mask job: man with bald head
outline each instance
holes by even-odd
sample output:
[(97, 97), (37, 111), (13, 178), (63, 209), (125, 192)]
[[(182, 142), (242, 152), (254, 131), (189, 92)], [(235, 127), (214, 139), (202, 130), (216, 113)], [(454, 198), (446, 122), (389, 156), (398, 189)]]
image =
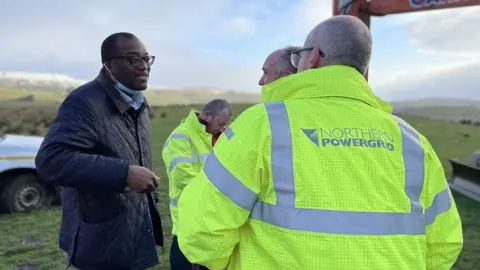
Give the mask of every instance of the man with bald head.
[(363, 76), (368, 68), (372, 47), (372, 40), (369, 28), (357, 18), (350, 16), (335, 16), (319, 24), (310, 32), (303, 47), (293, 54), (292, 63), (298, 66), (298, 73), (264, 86), (262, 90), (262, 103), (249, 108), (240, 115), (230, 127), (230, 136), (219, 141), (207, 160), (202, 171), (183, 191), (179, 206), (179, 245), (188, 259), (212, 269), (251, 269), (273, 270), (306, 269), (350, 269), (354, 270), (381, 269), (451, 269), (462, 247), (462, 230), (458, 213), (446, 181), (442, 165), (427, 139), (402, 120), (392, 114), (392, 106), (375, 96)]
[(288, 47), (276, 50), (269, 55), (266, 59), (262, 68), (263, 73), (258, 83), (261, 86), (265, 85), (274, 81), (280, 78), (293, 74), (297, 72), (297, 68), (292, 65), (291, 60), (291, 54), (296, 51), (298, 51), (302, 47), (288, 46)]
[(369, 29), (355, 17), (347, 16), (336, 16), (316, 26), (308, 35), (303, 48), (299, 50), (292, 52), (292, 64), (298, 68), (298, 72), (327, 66), (342, 65), (352, 67), (359, 73), (363, 75), (367, 71), (371, 56), (372, 50), (372, 37)]

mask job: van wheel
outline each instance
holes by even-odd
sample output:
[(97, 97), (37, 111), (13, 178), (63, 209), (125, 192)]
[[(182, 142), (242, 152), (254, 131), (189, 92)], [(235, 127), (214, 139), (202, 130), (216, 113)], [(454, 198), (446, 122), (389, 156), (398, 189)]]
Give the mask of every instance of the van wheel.
[(16, 175), (9, 178), (3, 187), (0, 196), (0, 209), (5, 213), (25, 212), (37, 209), (49, 207), (52, 203), (54, 197), (51, 193), (46, 185), (40, 182), (38, 176), (33, 173), (25, 173), (23, 174)]

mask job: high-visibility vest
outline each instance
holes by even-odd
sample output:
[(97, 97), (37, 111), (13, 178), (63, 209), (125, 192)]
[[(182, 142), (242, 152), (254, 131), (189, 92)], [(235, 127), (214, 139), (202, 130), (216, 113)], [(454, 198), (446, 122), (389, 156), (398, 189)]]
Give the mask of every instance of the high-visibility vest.
[(199, 122), (197, 111), (191, 110), (187, 118), (184, 119), (179, 126), (172, 131), (165, 143), (162, 152), (162, 156), (169, 180), (169, 199), (172, 224), (172, 232), (175, 236), (177, 232), (178, 215), (177, 208), (178, 201), (182, 191), (201, 170), (208, 154), (212, 148), (212, 135), (206, 132), (205, 125)]
[(183, 192), (179, 205), (179, 246), (190, 262), (204, 265), (213, 270), (227, 269), (302, 270), (332, 269), (336, 270), (389, 269), (401, 270), (420, 269), (451, 269), (463, 245), (462, 225), (439, 159), (426, 138), (400, 118), (393, 115), (391, 106), (373, 95), (364, 77), (352, 68), (344, 66), (331, 66), (307, 71), (286, 77), (264, 87), (262, 95), (265, 102), (247, 109), (230, 126), (230, 136), (221, 136), (213, 152), (209, 155), (202, 171)]

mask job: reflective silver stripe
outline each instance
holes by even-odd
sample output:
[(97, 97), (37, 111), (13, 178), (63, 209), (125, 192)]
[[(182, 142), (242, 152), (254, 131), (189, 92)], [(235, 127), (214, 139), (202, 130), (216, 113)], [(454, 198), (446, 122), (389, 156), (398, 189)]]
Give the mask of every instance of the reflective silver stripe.
[(171, 160), (169, 167), (169, 172), (170, 172), (180, 163), (187, 163), (192, 164), (198, 162), (203, 163), (206, 161), (209, 154), (196, 155), (194, 153), (193, 155), (190, 159), (190, 157), (177, 157)]
[(270, 125), (270, 129), (272, 138), (271, 156), (272, 176), (274, 180), (275, 191), (277, 198), (277, 205), (288, 206), (295, 207), (295, 191), (293, 165), (293, 152), (291, 131), (287, 111), (284, 102), (274, 102), (265, 104)]
[(315, 232), (335, 234), (366, 235), (399, 235), (403, 234), (416, 235), (420, 235), (425, 234), (425, 217), (421, 214), (397, 213), (365, 212), (343, 211), (338, 211), (318, 209), (296, 208), (269, 204), (262, 202), (257, 202), (251, 213), (251, 218), (261, 220), (270, 224), (288, 229)]
[(169, 172), (173, 172), (172, 171), (175, 167), (176, 166), (180, 163), (187, 163), (192, 164), (193, 162), (192, 158), (188, 157), (177, 157), (173, 159), (172, 159), (169, 165)]
[(427, 225), (429, 225), (433, 224), (437, 216), (447, 211), (451, 208), (452, 204), (452, 200), (451, 193), (449, 187), (448, 187), (436, 195), (431, 206), (426, 210), (426, 219)]
[(209, 154), (203, 154), (196, 156), (197, 160), (197, 161), (202, 163), (206, 162), (207, 158)]
[(423, 207), (420, 201), (420, 197), (424, 183), (424, 150), (421, 144), (418, 133), (407, 123), (401, 118), (394, 116), (402, 131), (402, 153), (404, 161), (405, 171), (405, 191), (411, 203), (411, 213), (419, 214), (423, 214)]
[(231, 128), (229, 126), (224, 132), (224, 133), (226, 136), (229, 141), (235, 134)]
[(187, 135), (180, 133), (173, 133), (175, 134), (170, 134), (172, 135), (168, 138), (163, 147), (164, 148), (168, 147), (170, 143), (170, 139), (181, 139), (185, 140), (190, 144), (192, 144), (190, 139)]
[(186, 135), (181, 133), (175, 133), (171, 135), (169, 139), (181, 139), (186, 140), (190, 143), (191, 142), (190, 138)]
[(210, 153), (204, 154), (202, 154), (198, 155), (193, 147), (191, 148), (192, 154), (192, 158), (193, 162), (197, 162), (204, 163), (206, 160), (209, 154)]
[(220, 162), (213, 151), (213, 153), (209, 157), (206, 162), (203, 169), (206, 175), (213, 185), (227, 197), (239, 206), (243, 208), (248, 211), (251, 210), (257, 198), (256, 194), (249, 189), (240, 181), (227, 170)]
[(277, 197), (276, 205), (258, 201), (255, 194), (223, 167), (214, 154), (207, 161), (204, 168), (205, 173), (212, 183), (226, 196), (241, 207), (247, 210), (251, 210), (251, 218), (260, 220), (273, 225), (289, 229), (317, 232), (345, 234), (388, 235), (424, 235), (426, 230), (426, 221), (422, 206), (419, 199), (423, 186), (424, 178), (424, 151), (417, 133), (402, 120), (397, 119), (402, 131), (402, 151), (405, 169), (405, 192), (411, 203), (410, 213), (400, 213), (341, 211), (318, 209), (295, 208), (295, 190), (294, 183), (292, 137), (286, 107), (283, 102), (265, 103), (270, 125), (272, 141), (271, 163), (272, 167), (272, 176)]
[(192, 157), (191, 158), (187, 157), (180, 157), (174, 158), (171, 162), (169, 166), (169, 172), (171, 172), (174, 168), (178, 164), (183, 162), (192, 164), (195, 162), (199, 162), (204, 163), (208, 155), (208, 154), (197, 155), (190, 139), (187, 135), (180, 133), (173, 133), (166, 142), (164, 147), (167, 147), (169, 143), (170, 139), (176, 139), (185, 140), (190, 144), (192, 153)]
[(178, 205), (178, 201), (176, 199), (170, 198), (169, 197), (170, 203), (170, 205), (173, 206), (177, 206)]

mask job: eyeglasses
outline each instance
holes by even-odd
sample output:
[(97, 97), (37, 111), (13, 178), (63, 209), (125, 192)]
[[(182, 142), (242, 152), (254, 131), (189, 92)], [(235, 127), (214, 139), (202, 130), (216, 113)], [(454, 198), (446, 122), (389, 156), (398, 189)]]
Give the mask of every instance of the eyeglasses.
[[(306, 51), (310, 51), (314, 49), (316, 47), (306, 47), (308, 48), (303, 48), (299, 50), (294, 51), (290, 56), (290, 60), (292, 65), (296, 68), (298, 68), (299, 62), (302, 56), (302, 53)], [(319, 52), (321, 57), (325, 57), (325, 55), (320, 49)]]
[(115, 59), (122, 59), (127, 61), (134, 67), (140, 67), (142, 64), (142, 60), (148, 67), (152, 66), (155, 60), (155, 56), (150, 55), (148, 56), (121, 56), (111, 57), (108, 61)]

